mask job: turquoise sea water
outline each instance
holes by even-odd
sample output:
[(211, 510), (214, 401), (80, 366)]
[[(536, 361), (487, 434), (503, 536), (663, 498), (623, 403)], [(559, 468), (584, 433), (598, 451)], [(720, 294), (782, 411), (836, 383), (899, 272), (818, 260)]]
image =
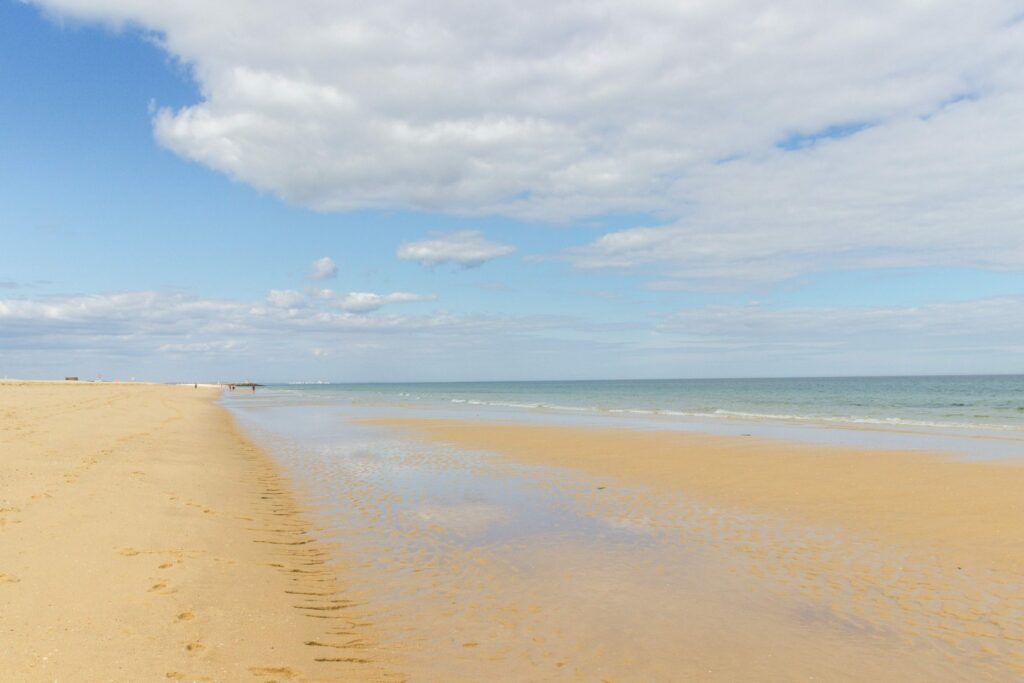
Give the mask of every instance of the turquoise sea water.
[[(731, 679), (772, 678), (768, 671), (785, 671), (782, 677), (835, 680), (856, 665), (868, 676), (888, 681), (894, 661), (914, 680), (1005, 680), (1002, 658), (1017, 656), (1019, 641), (990, 635), (1021, 622), (1020, 582), (993, 583), (991, 575), (844, 534), (830, 525), (801, 525), (767, 513), (708, 505), (696, 498), (564, 468), (518, 463), (481, 449), (466, 449), (360, 418), (418, 416), (699, 431), (852, 445), (947, 451), (970, 458), (1024, 458), (1024, 377), (897, 378), (336, 385), (279, 385), (224, 393), (223, 401), (246, 432), (274, 456), (305, 497), (319, 536), (344, 553), (345, 578), (381, 625), (382, 646), (403, 656), (402, 670), (415, 680), (677, 680), (680, 665), (691, 657), (702, 664), (683, 678), (699, 679), (702, 671), (727, 671), (740, 651), (760, 673)], [(718, 662), (708, 640), (728, 644), (726, 658)], [(992, 667), (992, 675), (975, 674), (975, 665)]]
[(648, 380), (362, 384), (292, 384), (272, 387), (279, 392), (298, 392), (307, 397), (341, 400), (351, 404), (420, 406), (478, 413), (487, 409), (526, 414), (612, 416), (645, 416), (732, 423), (747, 421), (871, 427), (924, 428), (972, 432), (1024, 432), (1024, 375), (984, 376)]

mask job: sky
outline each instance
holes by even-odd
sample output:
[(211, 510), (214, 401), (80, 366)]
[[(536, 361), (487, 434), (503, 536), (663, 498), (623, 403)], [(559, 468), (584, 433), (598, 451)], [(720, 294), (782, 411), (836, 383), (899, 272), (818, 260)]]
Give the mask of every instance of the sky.
[(991, 0), (810, 3), (792, 0), (469, 3), (461, 1), (229, 0), (0, 0), (0, 377), (64, 377), (174, 381), (402, 381), (1024, 373), (1024, 3)]

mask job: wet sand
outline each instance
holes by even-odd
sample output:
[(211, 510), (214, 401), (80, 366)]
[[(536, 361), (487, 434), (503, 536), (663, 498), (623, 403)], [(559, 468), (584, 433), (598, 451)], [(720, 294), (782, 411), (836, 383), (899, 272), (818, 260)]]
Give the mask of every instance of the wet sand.
[(962, 462), (929, 454), (822, 449), (750, 438), (402, 419), (358, 425), (337, 405), (275, 407), (274, 399), (246, 393), (228, 400), (247, 432), (273, 453), (273, 461), (243, 435), (211, 389), (136, 385), (0, 383), (0, 671), (10, 680), (636, 680), (1018, 680), (1024, 672), (1024, 594), (1018, 493), (1023, 469), (1011, 464)]
[(341, 569), (325, 564), (331, 549), (315, 540), (308, 522), (272, 461), (238, 432), (227, 412), (213, 403), (217, 389), (150, 385), (18, 382), (0, 382), (0, 679), (24, 681), (79, 680), (394, 680), (374, 646), (375, 632), (338, 578)]
[[(1024, 514), (1019, 497), (1024, 481), (1024, 468), (1012, 463), (965, 462), (931, 454), (827, 449), (746, 438), (421, 419), (372, 420), (375, 425), (404, 430), (412, 440), (429, 439), (445, 448), (481, 455), (473, 469), (531, 481), (578, 514), (635, 537), (633, 543), (607, 542), (593, 532), (561, 533), (458, 550), (471, 556), (458, 563), (459, 581), (442, 582), (466, 607), (453, 628), (462, 628), (488, 599), (498, 615), (506, 589), (526, 598), (505, 604), (513, 632), (539, 639), (578, 675), (623, 680), (672, 680), (676, 674), (706, 680), (1017, 680), (1024, 675), (1024, 578), (1021, 573)], [(504, 588), (467, 591), (457, 584), (470, 578)], [(540, 659), (543, 648), (521, 650)], [(479, 632), (490, 621), (475, 621)]]
[(876, 451), (807, 445), (761, 439), (674, 432), (652, 432), (484, 423), (428, 419), (381, 420), (385, 424), (414, 428), (426, 437), (468, 448), (491, 450), (521, 462), (568, 467), (615, 479), (683, 492), (709, 502), (757, 512), (768, 511), (814, 525), (834, 525), (857, 532), (868, 540), (893, 542), (939, 550), (956, 560), (1020, 574), (1024, 568), (1024, 471), (1023, 463), (967, 461), (937, 454), (901, 451)]

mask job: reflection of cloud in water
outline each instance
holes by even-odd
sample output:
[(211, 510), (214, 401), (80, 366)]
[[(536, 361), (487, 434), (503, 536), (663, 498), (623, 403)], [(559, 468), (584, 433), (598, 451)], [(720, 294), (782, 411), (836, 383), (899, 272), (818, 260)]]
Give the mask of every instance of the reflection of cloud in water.
[(397, 473), (411, 468), (410, 466), (378, 449), (362, 448), (325, 446), (318, 449), (324, 462), (329, 464), (339, 472), (362, 479), (377, 477)]
[(649, 535), (653, 535), (658, 531), (652, 519), (648, 517), (643, 517), (635, 519), (622, 517), (618, 518), (614, 518), (600, 517), (599, 520), (606, 525), (614, 529), (638, 534)]
[(325, 460), (334, 468), (351, 476), (362, 478), (370, 477), (380, 474), (389, 464), (384, 462), (380, 456), (369, 450), (358, 450), (339, 453), (335, 448), (321, 448), (321, 453)]
[(448, 505), (438, 504), (430, 504), (419, 506), (415, 511), (415, 515), (420, 519), (429, 524), (437, 524), (449, 531), (465, 535), (481, 533), (494, 524), (509, 520), (511, 515), (507, 508), (495, 505), (479, 502), (468, 502)]

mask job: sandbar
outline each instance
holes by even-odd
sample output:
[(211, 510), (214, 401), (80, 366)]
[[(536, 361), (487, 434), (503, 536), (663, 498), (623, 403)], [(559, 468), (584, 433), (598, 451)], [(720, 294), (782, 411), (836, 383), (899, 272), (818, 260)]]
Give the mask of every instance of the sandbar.
[(1024, 466), (1014, 461), (972, 461), (934, 453), (824, 447), (765, 439), (672, 431), (649, 431), (483, 422), (426, 418), (396, 418), (371, 422), (413, 429), (425, 437), (471, 449), (487, 450), (520, 462), (572, 468), (592, 475), (682, 492), (711, 503), (758, 512), (767, 511), (813, 525), (837, 527), (855, 532), (867, 540), (902, 544), (946, 553), (951, 560), (981, 565), (1019, 576), (1024, 565)]

